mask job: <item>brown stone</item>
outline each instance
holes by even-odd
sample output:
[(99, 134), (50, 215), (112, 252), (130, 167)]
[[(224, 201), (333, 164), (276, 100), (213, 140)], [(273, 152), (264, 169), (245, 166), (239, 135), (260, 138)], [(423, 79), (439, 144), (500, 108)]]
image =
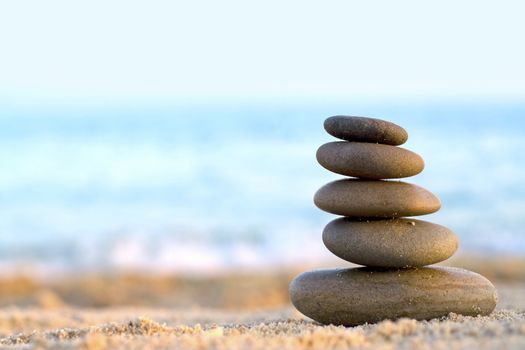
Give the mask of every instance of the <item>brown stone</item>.
[(325, 130), (331, 135), (340, 139), (351, 141), (377, 143), (393, 145), (400, 145), (406, 142), (408, 135), (406, 131), (401, 127), (393, 123), (375, 118), (351, 116), (333, 116), (325, 120), (324, 125)]
[(363, 180), (359, 179), (344, 179), (329, 183), (318, 190), (314, 197), (314, 203), (321, 209), (330, 213), (351, 217), (369, 217), (388, 218), (423, 215), (435, 212), (440, 208), (440, 200), (430, 192), (418, 186), (400, 181)]
[(412, 176), (421, 172), (424, 167), (424, 161), (419, 155), (403, 148), (388, 145), (358, 142), (348, 142), (341, 141), (327, 143), (321, 146), (318, 150), (316, 156), (319, 163), (328, 170), (339, 174), (361, 178), (374, 179), (381, 179), (402, 178)]
[(425, 267), (418, 269), (385, 270), (370, 268), (333, 269), (312, 271), (301, 274), (290, 284), (290, 294), (293, 305), (303, 314), (323, 324), (329, 324), (351, 326), (367, 323), (374, 323), (386, 319), (392, 320), (405, 317), (423, 320), (441, 317), (453, 313), (469, 316), (488, 315), (494, 310), (497, 302), (497, 296), (495, 288), (487, 279), (476, 273), (457, 268), (445, 267)]
[(450, 230), (445, 227), (425, 221), (410, 219), (376, 220), (368, 220), (358, 221), (345, 218), (340, 218), (328, 223), (323, 232), (323, 241), (326, 247), (335, 255), (347, 261), (360, 265), (380, 267), (419, 267), (444, 261), (454, 254), (458, 247), (459, 242), (457, 236)]

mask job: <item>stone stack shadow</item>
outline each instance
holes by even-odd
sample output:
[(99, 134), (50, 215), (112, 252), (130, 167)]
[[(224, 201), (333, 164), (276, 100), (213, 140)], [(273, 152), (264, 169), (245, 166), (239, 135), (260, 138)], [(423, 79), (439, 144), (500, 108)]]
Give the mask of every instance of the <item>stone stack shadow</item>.
[(323, 242), (332, 253), (346, 261), (365, 266), (361, 268), (331, 269), (312, 271), (301, 274), (290, 284), (290, 297), (295, 307), (305, 315), (321, 323), (350, 326), (406, 317), (422, 320), (445, 316), (452, 312), (465, 315), (488, 315), (494, 310), (497, 300), (496, 290), (489, 280), (476, 273), (453, 267), (424, 267), (448, 259), (458, 248), (458, 238), (452, 231), (443, 226), (409, 217), (428, 214), (438, 211), (441, 205), (439, 199), (430, 192), (413, 184), (392, 180), (416, 175), (424, 169), (424, 160), (415, 153), (400, 147), (408, 138), (407, 132), (400, 126), (383, 120), (361, 117), (335, 116), (327, 119), (324, 125), (327, 133), (344, 141), (332, 142), (322, 145), (317, 152), (317, 161), (329, 171), (350, 177), (332, 182), (324, 186), (315, 194), (314, 202), (320, 209), (343, 217), (331, 221), (323, 230)]

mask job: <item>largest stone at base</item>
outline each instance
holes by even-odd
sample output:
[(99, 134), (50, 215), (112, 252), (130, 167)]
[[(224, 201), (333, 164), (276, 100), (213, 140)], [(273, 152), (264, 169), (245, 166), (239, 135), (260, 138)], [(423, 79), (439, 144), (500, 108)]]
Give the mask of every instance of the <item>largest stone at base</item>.
[(350, 326), (378, 322), (385, 319), (395, 319), (406, 317), (423, 320), (445, 316), (452, 312), (464, 315), (488, 315), (494, 310), (497, 300), (497, 293), (491, 282), (479, 274), (458, 268), (446, 267), (429, 267), (399, 270), (370, 268), (363, 268), (317, 270), (304, 273), (295, 278), (290, 285), (290, 294), (293, 305), (303, 314), (321, 323)]

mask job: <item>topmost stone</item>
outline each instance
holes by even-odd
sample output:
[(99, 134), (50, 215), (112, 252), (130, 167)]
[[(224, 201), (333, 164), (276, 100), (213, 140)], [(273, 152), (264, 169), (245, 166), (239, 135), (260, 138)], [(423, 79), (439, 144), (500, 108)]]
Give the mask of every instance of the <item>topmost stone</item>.
[(350, 116), (334, 116), (326, 119), (324, 123), (325, 130), (331, 135), (337, 138), (349, 141), (375, 143), (385, 144), (397, 146), (405, 143), (408, 138), (408, 134), (402, 127), (390, 122), (374, 118)]

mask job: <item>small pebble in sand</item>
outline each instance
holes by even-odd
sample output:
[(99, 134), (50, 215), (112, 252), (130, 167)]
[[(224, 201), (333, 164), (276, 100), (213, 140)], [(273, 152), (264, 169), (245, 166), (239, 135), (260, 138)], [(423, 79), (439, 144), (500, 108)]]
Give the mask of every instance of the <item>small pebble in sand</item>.
[(306, 272), (297, 277), (290, 286), (291, 299), (296, 308), (305, 315), (322, 323), (351, 326), (367, 323), (372, 323), (387, 319), (406, 317), (422, 320), (440, 317), (453, 313), (471, 316), (490, 313), (495, 309), (497, 298), (494, 287), (487, 279), (478, 274), (463, 269), (448, 267), (425, 267), (417, 269), (376, 269), (364, 267), (345, 269), (329, 269)]

